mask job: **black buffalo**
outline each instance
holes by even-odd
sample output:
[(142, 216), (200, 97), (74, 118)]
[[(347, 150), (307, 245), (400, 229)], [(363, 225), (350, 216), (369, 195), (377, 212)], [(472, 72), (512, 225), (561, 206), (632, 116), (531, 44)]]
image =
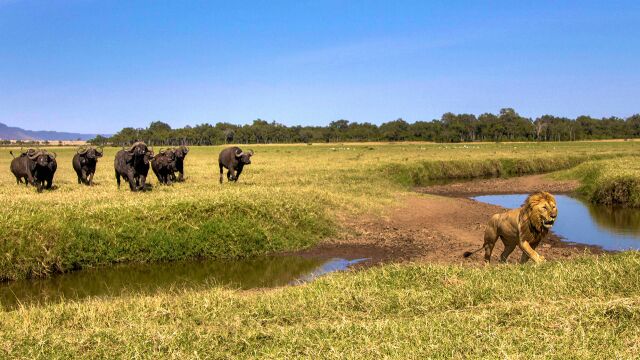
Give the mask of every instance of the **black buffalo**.
[[(23, 178), (26, 185), (31, 184), (37, 188), (38, 192), (41, 192), (43, 188), (51, 189), (53, 185), (53, 178), (57, 169), (56, 154), (43, 150), (28, 149), (28, 151), (21, 153), (18, 157), (14, 157), (11, 163), (11, 170), (15, 177), (18, 184), (22, 183)], [(12, 156), (14, 152), (10, 152)]]
[[(188, 147), (184, 146), (181, 146), (174, 149), (173, 150), (175, 154), (175, 166), (174, 173), (171, 174), (172, 180), (180, 182), (184, 181), (184, 160), (186, 156), (189, 151)], [(178, 172), (179, 174), (177, 178), (175, 176), (175, 172)]]
[(72, 165), (77, 175), (78, 180), (78, 184), (85, 184), (90, 186), (93, 185), (93, 180), (95, 173), (98, 159), (103, 156), (103, 151), (93, 147), (83, 148), (85, 147), (79, 149), (72, 159)]
[(245, 165), (251, 164), (251, 158), (254, 154), (252, 150), (244, 152), (238, 147), (231, 147), (221, 151), (219, 158), (220, 183), (223, 183), (223, 170), (224, 168), (228, 169), (227, 176), (228, 181), (237, 181)]
[(154, 158), (153, 151), (143, 142), (137, 142), (127, 149), (120, 150), (116, 154), (114, 162), (115, 173), (118, 189), (120, 186), (120, 177), (129, 182), (130, 190), (133, 191), (146, 190), (146, 179), (149, 169), (151, 160)]
[(152, 169), (158, 179), (159, 183), (166, 185), (170, 185), (175, 178), (174, 174), (176, 170), (177, 158), (175, 151), (173, 149), (165, 150), (161, 149), (159, 153), (154, 158), (151, 164)]

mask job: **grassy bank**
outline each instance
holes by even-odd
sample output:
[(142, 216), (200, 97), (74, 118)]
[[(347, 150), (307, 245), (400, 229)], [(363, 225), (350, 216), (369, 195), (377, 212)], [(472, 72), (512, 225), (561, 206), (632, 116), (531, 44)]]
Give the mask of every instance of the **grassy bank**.
[(592, 161), (586, 162), (572, 169), (560, 173), (556, 175), (559, 178), (579, 179), (582, 184), (578, 191), (593, 203), (614, 206), (634, 207), (636, 208), (640, 207), (640, 164), (636, 157), (624, 157), (626, 158), (615, 159), (604, 161)]
[(518, 176), (556, 171), (570, 168), (591, 159), (591, 156), (568, 156), (560, 158), (548, 158), (544, 157), (523, 159), (503, 159), (432, 161), (423, 161), (413, 164), (391, 165), (387, 170), (389, 174), (394, 174), (401, 183), (413, 186), (423, 186), (428, 185), (435, 180), (447, 180), (498, 177), (505, 177)]
[(633, 145), (614, 143), (591, 143), (592, 148), (588, 148), (585, 143), (560, 143), (556, 144), (495, 144), (493, 154), (489, 151), (487, 147), (483, 148), (477, 145), (438, 145), (458, 155), (454, 157), (422, 157), (411, 162), (400, 162), (387, 164), (383, 171), (388, 175), (394, 177), (396, 181), (408, 186), (424, 186), (438, 180), (448, 180), (496, 177), (509, 177), (552, 172), (571, 168), (583, 163), (591, 161), (615, 159), (632, 153)]
[(215, 288), (110, 299), (96, 299), (75, 303), (70, 302), (0, 313), (0, 351), (5, 357), (22, 358), (112, 357), (125, 358), (276, 358), (293, 357), (322, 358), (578, 358), (638, 358), (640, 352), (640, 253), (627, 253), (599, 258), (590, 257), (569, 262), (546, 263), (540, 266), (496, 266), (474, 269), (451, 266), (391, 265), (350, 274), (336, 274), (306, 285), (263, 292), (241, 292)]
[(109, 148), (99, 163), (95, 187), (89, 188), (78, 184), (71, 166), (72, 148), (57, 148), (59, 168), (54, 181), (56, 189), (38, 195), (32, 187), (18, 186), (8, 170), (11, 158), (7, 150), (0, 157), (0, 168), (8, 169), (0, 179), (0, 205), (4, 210), (0, 216), (2, 223), (9, 225), (0, 228), (0, 279), (13, 279), (45, 275), (90, 266), (132, 261), (162, 261), (203, 257), (225, 258), (247, 256), (308, 247), (337, 230), (339, 225), (335, 218), (381, 210), (415, 185), (434, 178), (453, 178), (532, 173), (564, 168), (595, 157), (616, 157), (636, 153), (640, 143), (595, 143), (442, 145), (438, 144), (351, 144), (252, 146), (256, 152), (252, 165), (247, 166), (238, 184), (218, 184), (217, 154), (223, 147), (194, 147), (186, 160), (187, 182), (168, 187), (158, 186), (151, 173), (152, 192), (131, 194), (125, 187), (116, 190), (112, 161), (117, 149)]

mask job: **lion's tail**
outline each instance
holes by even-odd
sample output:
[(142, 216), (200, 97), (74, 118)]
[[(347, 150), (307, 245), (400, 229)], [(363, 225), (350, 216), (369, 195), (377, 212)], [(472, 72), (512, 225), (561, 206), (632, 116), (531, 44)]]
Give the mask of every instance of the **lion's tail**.
[(466, 258), (467, 258), (476, 253), (484, 249), (484, 244), (483, 246), (476, 250), (472, 251), (468, 251), (464, 252), (463, 257)]

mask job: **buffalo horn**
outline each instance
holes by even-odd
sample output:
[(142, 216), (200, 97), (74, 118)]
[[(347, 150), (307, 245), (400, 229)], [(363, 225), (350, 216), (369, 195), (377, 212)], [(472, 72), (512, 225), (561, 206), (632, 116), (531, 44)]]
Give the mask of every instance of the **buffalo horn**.
[(26, 155), (32, 160), (36, 160), (38, 156), (40, 156), (42, 153), (42, 151), (40, 150), (33, 152), (33, 155)]

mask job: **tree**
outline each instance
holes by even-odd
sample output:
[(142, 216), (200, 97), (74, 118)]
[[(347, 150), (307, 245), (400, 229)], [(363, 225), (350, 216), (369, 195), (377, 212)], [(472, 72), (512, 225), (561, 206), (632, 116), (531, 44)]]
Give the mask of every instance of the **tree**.
[(385, 123), (380, 126), (380, 131), (384, 139), (391, 141), (401, 141), (407, 139), (409, 136), (409, 127), (408, 123), (401, 118)]
[(214, 125), (207, 123), (177, 129), (173, 129), (166, 123), (157, 120), (144, 129), (125, 128), (109, 138), (98, 136), (90, 141), (93, 144), (128, 145), (140, 139), (157, 145), (206, 145), (230, 143), (258, 143), (360, 141), (392, 141), (419, 140), (445, 142), (534, 140), (541, 141), (570, 141), (584, 139), (599, 139), (640, 137), (640, 115), (636, 114), (626, 119), (611, 117), (599, 119), (583, 116), (573, 119), (544, 115), (533, 121), (520, 115), (513, 108), (502, 108), (498, 114), (485, 113), (480, 115), (446, 113), (438, 120), (420, 121), (410, 124), (400, 118), (377, 126), (369, 122), (359, 123), (342, 119), (333, 121), (327, 126), (296, 126), (288, 127), (275, 121), (268, 122), (258, 118), (250, 124), (240, 126), (226, 122), (219, 122)]

